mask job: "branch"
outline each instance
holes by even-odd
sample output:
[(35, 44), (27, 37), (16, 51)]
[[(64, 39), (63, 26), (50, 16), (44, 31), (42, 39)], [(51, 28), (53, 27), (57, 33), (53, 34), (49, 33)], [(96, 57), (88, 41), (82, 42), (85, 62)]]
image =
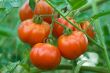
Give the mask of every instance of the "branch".
[[(101, 73), (109, 73), (107, 69), (103, 67), (94, 67), (86, 66), (82, 66), (81, 69), (81, 71), (89, 71)], [(73, 68), (72, 65), (61, 65), (57, 67), (57, 70), (66, 70), (64, 69), (68, 70), (71, 70)]]

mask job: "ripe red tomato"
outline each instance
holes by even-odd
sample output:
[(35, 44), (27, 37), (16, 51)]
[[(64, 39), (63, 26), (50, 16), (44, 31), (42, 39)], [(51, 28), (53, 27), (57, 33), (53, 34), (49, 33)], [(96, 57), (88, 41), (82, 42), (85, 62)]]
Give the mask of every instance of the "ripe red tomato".
[(30, 44), (31, 45), (33, 45), (37, 43), (43, 42), (45, 38), (46, 39), (48, 36), (50, 31), (50, 27), (49, 24), (43, 21), (41, 24), (37, 24), (35, 23), (30, 19), (23, 21), (18, 28), (18, 33), (19, 37), (22, 41)]
[(29, 19), (31, 19), (33, 17), (34, 13), (31, 9), (29, 5), (29, 2), (27, 0), (22, 7), (21, 7), (19, 11), (19, 15), (22, 22), (23, 21)]
[[(53, 34), (57, 37), (61, 36), (63, 34), (64, 28), (59, 24), (55, 23), (54, 26), (53, 30)], [(74, 31), (74, 30), (78, 30), (73, 26), (69, 23), (69, 22), (62, 18), (58, 18), (58, 20), (57, 21), (62, 24), (68, 27)], [(76, 20), (71, 19), (73, 18), (68, 17), (69, 20), (73, 23), (78, 25), (79, 26), (75, 21)]]
[(59, 51), (58, 48), (57, 48), (54, 46), (49, 44), (43, 43), (40, 43), (36, 44), (36, 45), (32, 47), (32, 49), (30, 53), (30, 57), (31, 61), (33, 64), (34, 65), (39, 68), (42, 69), (51, 69), (55, 68), (59, 65), (61, 60), (61, 56)]
[[(20, 8), (20, 10), (19, 10), (19, 16), (20, 16), (20, 18), (23, 22), (24, 20), (31, 19), (34, 15), (44, 15), (44, 16), (42, 16), (44, 21), (48, 22), (50, 24), (52, 22), (52, 19), (51, 16), (47, 16), (47, 15), (51, 15), (54, 12), (53, 8), (48, 3), (47, 4), (45, 0), (41, 0), (38, 3), (37, 0), (36, 0), (36, 6), (35, 6), (35, 10), (33, 12), (32, 9), (30, 8), (30, 6), (29, 6), (29, 1), (26, 1), (23, 6)], [(45, 16), (46, 15), (46, 16)]]
[[(54, 11), (52, 7), (47, 3), (46, 2), (45, 0), (41, 0), (37, 3), (36, 4), (35, 8), (34, 13), (38, 15), (51, 15)], [(49, 23), (53, 22), (52, 21), (52, 20), (51, 16), (43, 16), (43, 20)]]
[(82, 29), (86, 30), (86, 33), (92, 38), (94, 38), (95, 34), (94, 30), (92, 26), (93, 25), (90, 25), (89, 21), (85, 21), (81, 23), (80, 24)]
[(86, 36), (84, 36), (86, 35), (79, 31), (75, 31), (71, 34), (69, 35), (63, 35), (59, 37), (58, 42), (58, 47), (60, 51), (62, 56), (68, 59), (73, 60), (80, 56), (82, 54), (87, 50), (88, 41)]

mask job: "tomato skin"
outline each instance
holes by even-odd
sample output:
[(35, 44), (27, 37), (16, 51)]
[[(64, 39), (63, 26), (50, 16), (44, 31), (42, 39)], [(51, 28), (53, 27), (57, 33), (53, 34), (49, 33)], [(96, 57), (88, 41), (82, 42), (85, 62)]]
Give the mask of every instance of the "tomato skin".
[(74, 31), (72, 34), (68, 35), (63, 35), (59, 37), (58, 42), (58, 47), (60, 51), (62, 56), (68, 59), (73, 60), (80, 56), (82, 54), (87, 50), (88, 41), (87, 38), (82, 32), (78, 31)]
[(92, 38), (96, 37), (95, 36), (95, 33), (93, 28), (90, 24), (89, 21), (85, 21), (81, 23), (80, 24), (82, 29), (86, 30), (86, 33)]
[[(53, 35), (55, 35), (57, 37), (61, 36), (63, 34), (64, 28), (59, 24), (55, 23), (54, 26), (53, 31)], [(77, 30), (74, 26), (72, 26), (69, 22), (62, 18), (58, 18), (58, 20), (57, 21), (62, 24), (68, 27), (74, 31)], [(75, 21), (76, 20), (71, 19), (73, 18), (67, 17), (71, 22), (78, 25), (79, 26)]]
[[(46, 2), (45, 0), (40, 0), (37, 4), (36, 2), (35, 11), (34, 9), (34, 14), (39, 15), (51, 15), (54, 11), (52, 7), (47, 3)], [(43, 20), (49, 23), (53, 22), (52, 21), (52, 20), (51, 16), (43, 16)]]
[(35, 45), (34, 44), (43, 42), (48, 36), (50, 32), (50, 28), (49, 24), (43, 21), (41, 24), (37, 24), (35, 23), (30, 19), (23, 21), (18, 28), (18, 33), (19, 37), (22, 41), (27, 43), (31, 45)]
[(19, 11), (19, 15), (22, 22), (23, 21), (29, 19), (31, 19), (34, 15), (34, 13), (31, 9), (29, 5), (29, 1), (26, 1), (20, 9)]
[(39, 44), (35, 44), (32, 48), (31, 52), (30, 53), (30, 59), (33, 64), (34, 65), (39, 68), (42, 69), (46, 70), (50, 69), (54, 69), (55, 68), (59, 65), (61, 60), (61, 56), (59, 51), (58, 48), (57, 48), (54, 46), (49, 44), (43, 43), (37, 43)]

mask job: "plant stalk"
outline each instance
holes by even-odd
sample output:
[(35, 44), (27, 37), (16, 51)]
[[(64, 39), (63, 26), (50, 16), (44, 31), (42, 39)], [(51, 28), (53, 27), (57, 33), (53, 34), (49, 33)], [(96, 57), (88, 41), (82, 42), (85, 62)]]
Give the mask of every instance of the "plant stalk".
[[(95, 21), (95, 25), (94, 25), (96, 29), (97, 33), (99, 33), (97, 34), (97, 39), (98, 39), (100, 44), (102, 44), (103, 48), (102, 49), (103, 49), (104, 57), (106, 61), (106, 64), (107, 64), (110, 73), (110, 60), (109, 60), (109, 57), (107, 52), (107, 48), (105, 44), (105, 39), (103, 35), (103, 32), (100, 25), (98, 20)], [(97, 3), (96, 3), (96, 0), (93, 0), (92, 4), (93, 12), (94, 14), (97, 14), (97, 12), (98, 10), (97, 10)], [(98, 35), (98, 34), (100, 34)]]
[[(101, 73), (110, 73), (107, 71), (109, 70), (103, 67), (95, 67), (85, 66), (81, 66), (81, 71), (89, 71)], [(63, 69), (70, 70), (74, 67), (71, 65), (61, 65), (57, 67), (57, 70), (62, 70)]]

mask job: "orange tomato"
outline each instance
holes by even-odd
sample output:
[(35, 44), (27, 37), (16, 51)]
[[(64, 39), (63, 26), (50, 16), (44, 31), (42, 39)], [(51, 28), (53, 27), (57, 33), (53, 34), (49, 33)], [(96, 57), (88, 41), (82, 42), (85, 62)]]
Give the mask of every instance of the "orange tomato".
[(59, 37), (58, 42), (58, 47), (60, 51), (62, 56), (68, 59), (73, 60), (80, 56), (82, 54), (87, 50), (88, 41), (86, 36), (84, 36), (86, 35), (79, 31), (75, 31), (71, 34), (69, 35), (63, 35)]
[(27, 0), (20, 9), (19, 11), (19, 15), (22, 22), (23, 21), (29, 19), (30, 19), (34, 16), (34, 12), (32, 11), (29, 5), (29, 2)]
[(92, 26), (93, 25), (90, 25), (89, 21), (85, 21), (81, 23), (80, 24), (82, 29), (84, 29), (88, 35), (92, 38), (94, 38), (95, 34), (94, 30)]
[(30, 59), (32, 63), (32, 64), (41, 69), (45, 69), (44, 70), (56, 68), (60, 63), (61, 59), (61, 56), (59, 51), (58, 48), (57, 48), (54, 46), (49, 44), (43, 43), (39, 43), (33, 46), (31, 51), (30, 54)]
[(35, 23), (30, 19), (23, 21), (18, 28), (18, 33), (19, 37), (22, 41), (30, 44), (31, 45), (33, 45), (37, 43), (43, 42), (48, 36), (50, 31), (50, 27), (49, 24), (43, 21), (41, 24), (37, 24)]

